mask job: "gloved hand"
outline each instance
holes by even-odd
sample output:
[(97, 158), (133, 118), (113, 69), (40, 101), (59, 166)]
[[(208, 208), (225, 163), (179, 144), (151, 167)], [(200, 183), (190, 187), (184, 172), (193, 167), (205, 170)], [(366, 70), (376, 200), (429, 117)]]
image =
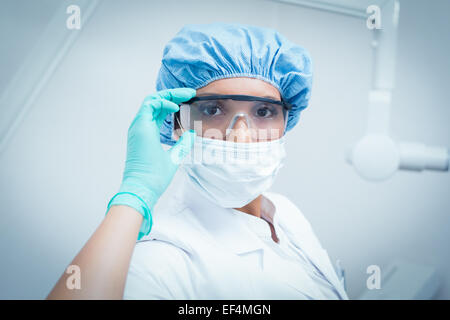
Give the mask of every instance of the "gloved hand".
[(142, 214), (144, 218), (139, 234), (138, 239), (150, 232), (152, 225), (152, 216), (151, 211), (159, 198), (169, 185), (181, 161), (190, 151), (194, 142), (195, 134), (193, 130), (184, 133), (173, 147), (167, 151), (163, 150), (160, 140), (160, 127), (168, 114), (179, 110), (178, 104), (188, 100), (196, 95), (196, 90), (189, 88), (179, 88), (160, 91), (145, 98), (139, 111), (128, 129), (127, 156), (123, 179), (119, 191), (111, 200), (108, 205), (108, 210), (113, 205), (126, 205), (132, 207)]

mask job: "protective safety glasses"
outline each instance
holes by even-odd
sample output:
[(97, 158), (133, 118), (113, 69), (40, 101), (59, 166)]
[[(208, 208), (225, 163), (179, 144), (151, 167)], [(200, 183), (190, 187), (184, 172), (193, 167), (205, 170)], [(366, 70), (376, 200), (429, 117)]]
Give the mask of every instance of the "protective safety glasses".
[(258, 140), (270, 140), (277, 139), (283, 136), (285, 131), (289, 112), (292, 106), (283, 100), (280, 101), (262, 97), (242, 95), (213, 95), (196, 97), (180, 105), (179, 117), (176, 118), (180, 127), (184, 130), (194, 129), (198, 135), (205, 137), (211, 137), (225, 139), (233, 130), (243, 129), (251, 131), (253, 139)]

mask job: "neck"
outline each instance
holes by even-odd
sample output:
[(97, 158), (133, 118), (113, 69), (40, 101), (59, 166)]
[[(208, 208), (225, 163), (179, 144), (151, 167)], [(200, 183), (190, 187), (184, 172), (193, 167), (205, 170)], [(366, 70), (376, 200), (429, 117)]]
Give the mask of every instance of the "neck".
[(261, 216), (261, 204), (262, 194), (255, 199), (246, 205), (241, 208), (235, 208), (235, 210), (238, 210), (243, 212), (260, 218)]

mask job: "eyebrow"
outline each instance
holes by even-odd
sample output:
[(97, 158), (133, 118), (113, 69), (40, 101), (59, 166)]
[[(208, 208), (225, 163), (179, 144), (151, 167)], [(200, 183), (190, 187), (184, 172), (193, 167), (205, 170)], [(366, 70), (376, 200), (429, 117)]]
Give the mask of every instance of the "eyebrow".
[[(224, 95), (221, 93), (210, 93), (207, 92), (203, 93), (197, 94), (198, 97), (202, 96), (219, 95)], [(266, 98), (274, 100), (278, 100), (279, 98), (280, 97), (268, 96), (262, 96), (262, 98)]]

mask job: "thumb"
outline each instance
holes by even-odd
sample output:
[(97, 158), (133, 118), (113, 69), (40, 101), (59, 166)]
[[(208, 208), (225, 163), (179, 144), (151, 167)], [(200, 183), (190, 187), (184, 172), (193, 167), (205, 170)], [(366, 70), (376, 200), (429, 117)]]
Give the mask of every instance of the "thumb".
[(170, 157), (173, 164), (177, 166), (181, 163), (184, 158), (189, 154), (191, 150), (195, 140), (196, 134), (194, 130), (190, 130), (190, 131), (185, 132), (179, 139), (175, 145), (169, 150)]

